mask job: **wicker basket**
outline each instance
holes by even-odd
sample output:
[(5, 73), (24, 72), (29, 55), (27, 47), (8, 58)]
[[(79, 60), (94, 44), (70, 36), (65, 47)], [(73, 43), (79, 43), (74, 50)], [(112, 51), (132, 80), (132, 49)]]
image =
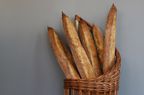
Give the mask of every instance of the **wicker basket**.
[(120, 72), (121, 58), (119, 53), (117, 49), (116, 51), (116, 62), (115, 67), (114, 65), (112, 69), (109, 73), (108, 71), (107, 73), (100, 76), (96, 79), (73, 79), (75, 80), (71, 79), (65, 79), (64, 82), (64, 94), (67, 95), (118, 95), (119, 81), (120, 76)]

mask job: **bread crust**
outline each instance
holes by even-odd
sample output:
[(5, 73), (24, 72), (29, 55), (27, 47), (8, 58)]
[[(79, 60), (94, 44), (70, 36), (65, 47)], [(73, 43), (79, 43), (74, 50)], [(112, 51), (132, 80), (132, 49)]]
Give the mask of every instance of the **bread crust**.
[(78, 34), (74, 25), (68, 16), (66, 16), (63, 12), (62, 15), (62, 19), (65, 35), (66, 33), (66, 37), (68, 41), (68, 43), (70, 48), (75, 62), (81, 77), (81, 78), (86, 79), (95, 78), (95, 74), (92, 68), (92, 66), (89, 59), (88, 58), (88, 57), (80, 41)]
[(49, 27), (48, 28), (48, 35), (51, 45), (52, 48), (59, 64), (61, 68), (64, 73), (66, 78), (69, 79), (80, 79), (80, 77), (77, 72), (75, 67), (74, 64), (72, 57), (72, 56), (66, 47), (59, 38), (56, 32), (53, 28)]
[(92, 65), (92, 67), (95, 73), (95, 75), (97, 78), (100, 74), (101, 76), (100, 64), (98, 58), (97, 51), (95, 45), (94, 40), (92, 36), (92, 34), (90, 30), (88, 25), (87, 24), (84, 20), (80, 20), (79, 28), (79, 32), (78, 30), (80, 38), (83, 46), (87, 54)]
[(114, 63), (115, 53), (115, 47), (116, 39), (115, 41), (116, 37), (116, 18), (117, 10), (114, 4), (113, 4), (111, 8), (110, 9), (107, 19), (106, 26), (105, 35), (104, 46), (105, 44), (104, 49), (104, 56), (103, 69), (104, 73), (105, 73), (111, 69)]
[(103, 39), (104, 41), (103, 35), (100, 29), (97, 25), (93, 25), (92, 31), (93, 37), (95, 41), (95, 43), (97, 50), (98, 55), (101, 65), (103, 62), (103, 57), (104, 47), (104, 43)]

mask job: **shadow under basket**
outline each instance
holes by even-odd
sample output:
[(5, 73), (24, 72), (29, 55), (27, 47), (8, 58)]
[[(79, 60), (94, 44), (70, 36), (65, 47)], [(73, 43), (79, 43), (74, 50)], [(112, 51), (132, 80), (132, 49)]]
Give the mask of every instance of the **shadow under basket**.
[(95, 79), (65, 79), (64, 82), (64, 95), (118, 95), (119, 84), (120, 72), (121, 58), (119, 53), (117, 49), (116, 50), (116, 59), (115, 63), (116, 63), (111, 70), (111, 71), (104, 74)]

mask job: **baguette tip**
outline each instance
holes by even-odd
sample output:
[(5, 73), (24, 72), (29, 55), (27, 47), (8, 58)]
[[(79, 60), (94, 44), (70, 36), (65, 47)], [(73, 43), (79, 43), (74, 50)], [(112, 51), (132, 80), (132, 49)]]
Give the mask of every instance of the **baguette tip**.
[(62, 17), (65, 17), (66, 15), (62, 10)]
[(75, 20), (81, 21), (79, 20), (81, 19), (79, 15), (76, 14), (75, 16)]
[(111, 7), (111, 9), (115, 10), (116, 12), (117, 10), (117, 9), (114, 3), (113, 3)]
[(48, 31), (53, 30), (53, 28), (48, 26), (47, 25), (47, 29)]

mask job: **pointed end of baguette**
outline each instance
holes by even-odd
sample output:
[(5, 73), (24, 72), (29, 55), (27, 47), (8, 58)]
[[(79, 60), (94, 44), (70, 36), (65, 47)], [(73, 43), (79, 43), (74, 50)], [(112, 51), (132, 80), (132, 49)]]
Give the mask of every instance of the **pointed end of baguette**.
[(79, 15), (75, 15), (75, 20), (80, 21), (80, 19), (81, 19)]
[(54, 29), (54, 28), (51, 27), (47, 27), (48, 31), (48, 36), (56, 35), (56, 33)]
[(47, 29), (49, 33), (51, 31), (54, 30), (53, 28), (48, 26)]
[(117, 11), (117, 9), (114, 3), (113, 3), (111, 7), (111, 10)]
[(67, 16), (62, 10), (62, 17), (66, 17)]

